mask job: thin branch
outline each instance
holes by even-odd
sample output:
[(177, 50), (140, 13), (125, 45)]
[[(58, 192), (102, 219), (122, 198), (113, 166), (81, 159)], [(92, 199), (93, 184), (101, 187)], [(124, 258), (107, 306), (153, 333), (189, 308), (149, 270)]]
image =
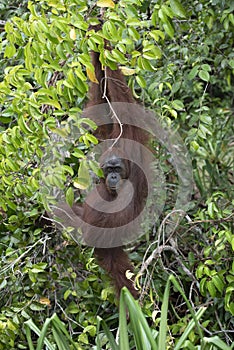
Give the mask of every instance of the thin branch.
[(215, 309), (215, 316), (221, 330), (221, 333), (224, 334), (226, 342), (229, 344), (233, 343), (232, 342), (232, 341), (228, 334), (229, 330), (222, 329), (224, 328), (223, 327), (218, 315), (217, 311)]
[(179, 257), (179, 255), (178, 251), (174, 248), (168, 245), (163, 245), (161, 246), (156, 248), (152, 253), (148, 259), (143, 263), (140, 271), (139, 274), (143, 274), (146, 269), (147, 269), (150, 264), (151, 266), (152, 261), (158, 257), (165, 251), (170, 251), (174, 253), (176, 261), (178, 262), (182, 269), (185, 273), (188, 276), (193, 280), (198, 288), (199, 288), (199, 284), (195, 279), (193, 275), (184, 264)]
[(194, 225), (198, 223), (215, 223), (226, 222), (234, 220), (234, 213), (231, 213), (230, 215), (225, 218), (215, 219), (199, 220), (194, 221), (190, 221), (187, 223), (191, 225), (195, 224)]
[(0, 271), (0, 275), (4, 273), (11, 268), (12, 270), (16, 264), (22, 259), (36, 246), (41, 243), (41, 244), (45, 245), (46, 241), (51, 239), (51, 237), (49, 237), (46, 235), (45, 237), (40, 239), (37, 241), (32, 245), (27, 248), (27, 250), (16, 259), (9, 264)]

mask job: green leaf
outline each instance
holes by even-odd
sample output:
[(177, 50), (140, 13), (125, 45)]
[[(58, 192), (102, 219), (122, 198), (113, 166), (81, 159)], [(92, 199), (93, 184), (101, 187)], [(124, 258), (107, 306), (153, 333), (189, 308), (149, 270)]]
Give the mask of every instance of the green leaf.
[(167, 331), (168, 323), (167, 325), (168, 312), (169, 294), (171, 280), (168, 278), (165, 289), (163, 299), (161, 310), (161, 316), (159, 332), (158, 347), (161, 350), (166, 349), (166, 339)]
[(145, 88), (146, 87), (146, 83), (145, 79), (141, 76), (136, 76), (136, 80), (140, 87)]
[(212, 118), (210, 116), (206, 115), (201, 115), (200, 118), (201, 121), (209, 125), (213, 124), (212, 123)]
[(164, 5), (162, 5), (162, 8), (161, 8), (164, 14), (168, 17), (173, 18), (173, 12), (168, 6)]
[(89, 325), (85, 327), (83, 331), (84, 333), (88, 333), (93, 337), (95, 336), (96, 332), (96, 327), (93, 325)]
[(98, 163), (92, 160), (89, 160), (89, 165), (92, 171), (99, 177), (104, 177), (103, 170), (100, 168)]
[(155, 41), (159, 41), (159, 37), (160, 38), (163, 40), (165, 39), (165, 35), (164, 32), (163, 32), (159, 30), (151, 30), (153, 31), (149, 32), (149, 35), (154, 38)]
[(223, 340), (221, 340), (218, 336), (214, 336), (210, 338), (204, 337), (204, 346), (206, 347), (205, 343), (206, 344), (213, 344), (215, 345), (217, 349), (228, 350), (230, 350), (234, 347), (231, 347), (227, 346)]
[(148, 59), (144, 58), (141, 55), (139, 58), (138, 56), (137, 63), (140, 69), (142, 69), (148, 71), (155, 71), (154, 67), (153, 67)]
[(16, 51), (15, 45), (13, 44), (9, 44), (8, 46), (7, 44), (4, 54), (4, 58), (11, 58), (15, 55)]
[(214, 297), (216, 296), (216, 289), (214, 284), (213, 281), (208, 281), (207, 284), (207, 288), (211, 296)]
[(212, 277), (212, 281), (219, 292), (222, 293), (224, 288), (224, 284), (222, 280), (219, 276), (218, 274)]
[(190, 72), (189, 71), (188, 78), (189, 80), (193, 80), (196, 76), (198, 72), (199, 68), (199, 66), (194, 66)]
[(172, 38), (174, 37), (174, 29), (172, 24), (168, 21), (165, 21), (167, 22), (163, 24), (163, 26), (167, 34)]
[(141, 21), (137, 20), (139, 19), (133, 18), (128, 18), (125, 23), (129, 26), (139, 26), (141, 25)]
[(92, 143), (96, 145), (97, 143), (98, 145), (98, 140), (97, 139), (94, 135), (90, 134), (86, 134), (86, 138)]
[(66, 310), (68, 311), (66, 312), (73, 314), (77, 314), (79, 312), (79, 308), (77, 304), (75, 302), (71, 302), (68, 306)]
[(87, 189), (90, 184), (91, 181), (90, 178), (89, 170), (88, 169), (86, 160), (82, 160), (79, 167), (78, 174), (78, 179), (75, 179), (74, 181), (74, 185), (76, 188), (83, 189)]
[(210, 65), (206, 64), (202, 64), (201, 66), (202, 70), (207, 71), (211, 71), (211, 69)]
[(172, 103), (173, 108), (175, 108), (177, 110), (184, 110), (184, 105), (182, 101), (180, 100), (174, 100)]
[(170, 6), (172, 10), (175, 15), (182, 18), (186, 18), (186, 13), (183, 7), (179, 1), (177, 0), (170, 0)]
[(18, 124), (20, 128), (20, 129), (23, 133), (28, 134), (33, 133), (33, 132), (28, 126), (23, 115), (21, 115), (18, 119)]
[(54, 107), (58, 109), (61, 109), (61, 106), (58, 101), (52, 100), (45, 97), (44, 96), (42, 100), (41, 98), (41, 103), (46, 105)]
[(208, 82), (210, 80), (210, 76), (208, 72), (204, 70), (200, 70), (198, 75), (199, 75), (200, 78), (204, 81)]
[(7, 284), (7, 280), (5, 279), (4, 278), (0, 284), (0, 290), (5, 288)]
[(117, 59), (118, 63), (125, 64), (127, 63), (127, 60), (125, 56), (120, 51), (116, 49), (113, 49), (112, 52), (113, 57)]
[(128, 30), (130, 36), (136, 41), (138, 41), (140, 39), (140, 35), (137, 30), (133, 27), (129, 27)]
[(77, 158), (81, 158), (85, 159), (86, 157), (83, 152), (84, 151), (79, 150), (81, 149), (75, 148), (73, 153), (72, 154), (73, 156)]
[(234, 69), (234, 59), (230, 59), (232, 60), (228, 60), (230, 61), (228, 62), (232, 69)]
[(66, 192), (66, 201), (71, 208), (74, 202), (74, 192), (72, 188), (70, 186)]

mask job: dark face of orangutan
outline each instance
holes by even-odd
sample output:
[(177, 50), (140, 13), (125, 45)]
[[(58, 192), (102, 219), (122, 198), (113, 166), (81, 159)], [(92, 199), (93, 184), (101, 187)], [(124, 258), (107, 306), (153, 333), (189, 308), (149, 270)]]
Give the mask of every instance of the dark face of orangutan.
[(106, 187), (109, 192), (113, 194), (116, 193), (121, 186), (122, 180), (128, 178), (128, 170), (124, 160), (119, 157), (115, 155), (111, 155), (111, 156), (107, 158), (102, 166), (103, 172), (104, 174)]

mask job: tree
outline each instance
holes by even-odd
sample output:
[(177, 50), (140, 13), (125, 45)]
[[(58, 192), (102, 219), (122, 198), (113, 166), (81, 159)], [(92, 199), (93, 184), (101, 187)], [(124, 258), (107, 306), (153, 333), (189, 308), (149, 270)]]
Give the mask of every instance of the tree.
[[(0, 283), (1, 294), (0, 349), (27, 348), (25, 321), (32, 317), (39, 328), (55, 310), (68, 324), (77, 348), (88, 349), (95, 343), (97, 319), (97, 313), (106, 318), (113, 314), (114, 296), (108, 282), (104, 286), (99, 283), (100, 272), (92, 258), (91, 251), (76, 244), (66, 230), (59, 236), (53, 224), (43, 224), (44, 213), (54, 201), (50, 191), (63, 191), (69, 205), (74, 201), (78, 189), (88, 186), (89, 169), (100, 175), (97, 164), (86, 158), (87, 151), (97, 141), (84, 125), (81, 113), (86, 101), (89, 81), (96, 79), (89, 55), (90, 50), (100, 51), (102, 63), (111, 67), (121, 66), (135, 97), (157, 113), (164, 124), (179, 132), (190, 153), (196, 186), (191, 208), (188, 213), (189, 223), (184, 219), (174, 230), (177, 234), (176, 254), (166, 252), (163, 242), (159, 241), (162, 254), (161, 264), (152, 264), (152, 278), (147, 285), (148, 274), (144, 275), (141, 284), (147, 284), (144, 311), (150, 317), (159, 306), (167, 278), (167, 268), (176, 272), (187, 295), (197, 307), (202, 303), (209, 305), (203, 325), (211, 334), (233, 327), (233, 268), (231, 258), (233, 251), (233, 129), (232, 116), (234, 59), (232, 50), (234, 17), (232, 6), (222, 1), (180, 2), (176, 0), (160, 1), (120, 1), (115, 4), (110, 0), (96, 2), (75, 0), (53, 1), (28, 1), (28, 8), (9, 8), (4, 2), (0, 9), (4, 21), (1, 25), (1, 33), (0, 132), (0, 193), (0, 251), (2, 257)], [(165, 218), (173, 211), (175, 193), (178, 183), (177, 174), (170, 161), (170, 153), (155, 141), (155, 148), (167, 180), (168, 195), (163, 214)], [(175, 339), (187, 322), (187, 308), (171, 310), (171, 331)], [(153, 232), (149, 239), (144, 239), (138, 252), (133, 254), (136, 264), (140, 265), (148, 243), (158, 239)], [(59, 157), (52, 140), (61, 140), (61, 149), (69, 142), (70, 154), (64, 153), (64, 164), (56, 163)], [(72, 125), (79, 131), (79, 138), (68, 141)], [(98, 23), (101, 15), (103, 23), (101, 31), (95, 32), (88, 27)], [(192, 344), (199, 343), (196, 329), (189, 338)], [(116, 327), (117, 308), (113, 318), (109, 317), (109, 327)], [(104, 49), (104, 40), (109, 40), (112, 51)], [(45, 153), (53, 155), (54, 163), (48, 162)], [(230, 344), (230, 334), (227, 330), (224, 334), (226, 342)], [(163, 228), (166, 221), (161, 220), (161, 225), (156, 224), (156, 231)], [(193, 289), (193, 281), (200, 282), (200, 288)], [(89, 120), (85, 120), (91, 130), (95, 126)], [(171, 298), (179, 301), (178, 293), (174, 292)], [(150, 290), (157, 296), (153, 303)], [(160, 321), (153, 316), (153, 325)], [(212, 315), (217, 307), (216, 320)], [(173, 246), (175, 239), (167, 244)]]

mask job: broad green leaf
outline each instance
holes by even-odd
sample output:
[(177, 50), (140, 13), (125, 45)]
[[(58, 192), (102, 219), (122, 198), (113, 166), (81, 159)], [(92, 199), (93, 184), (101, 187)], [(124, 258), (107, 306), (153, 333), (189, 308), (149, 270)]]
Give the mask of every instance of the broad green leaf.
[(79, 121), (79, 125), (84, 124), (88, 125), (90, 127), (95, 130), (96, 130), (97, 126), (94, 121), (90, 120), (92, 119), (85, 118), (81, 118)]
[(16, 51), (15, 45), (14, 44), (10, 44), (6, 46), (4, 54), (4, 58), (11, 58), (15, 55)]
[(155, 69), (152, 65), (149, 60), (141, 56), (139, 56), (137, 61), (139, 68), (145, 70), (150, 71), (152, 71), (150, 72), (155, 71)]
[(89, 325), (85, 327), (83, 331), (84, 333), (88, 333), (93, 337), (95, 336), (96, 332), (96, 327), (93, 325)]
[(177, 118), (178, 114), (176, 111), (177, 110), (171, 109), (169, 109), (170, 114), (175, 118)]
[(137, 20), (139, 19), (133, 18), (129, 18), (126, 20), (126, 24), (129, 26), (139, 26), (141, 25), (141, 21)]
[(58, 109), (61, 109), (61, 107), (58, 101), (48, 99), (44, 98), (40, 101), (44, 104), (47, 105), (54, 107)]
[(207, 124), (211, 125), (212, 123), (212, 118), (210, 116), (206, 115), (201, 115), (200, 118), (201, 121)]
[(66, 192), (66, 201), (71, 208), (74, 202), (74, 192), (72, 188), (73, 187), (69, 187), (67, 191)]
[(130, 36), (136, 41), (138, 41), (140, 39), (140, 35), (138, 31), (133, 27), (128, 27), (128, 31)]
[(168, 6), (164, 5), (162, 5), (162, 8), (161, 8), (164, 14), (169, 17), (172, 18), (173, 18), (173, 12)]
[(161, 59), (162, 55), (161, 50), (157, 47), (153, 47), (148, 50), (146, 46), (143, 50), (143, 57), (147, 59)]
[(202, 64), (201, 66), (202, 70), (207, 71), (211, 71), (211, 69), (210, 65), (206, 64)]
[(18, 119), (18, 124), (20, 128), (20, 130), (26, 134), (29, 134), (34, 132), (28, 127), (28, 126), (25, 120), (23, 115), (21, 115)]
[(77, 314), (79, 311), (79, 307), (75, 302), (71, 302), (67, 307), (67, 309), (66, 309), (68, 313), (75, 314)]
[(232, 60), (228, 60), (230, 61), (228, 62), (232, 69), (234, 69), (234, 59), (230, 59)]
[(189, 71), (188, 78), (189, 80), (193, 80), (196, 76), (198, 72), (199, 68), (199, 66), (194, 66), (190, 72)]
[(78, 172), (78, 178), (74, 180), (74, 185), (76, 188), (83, 189), (87, 189), (89, 186), (91, 181), (89, 171), (88, 169), (86, 160), (82, 160), (80, 163), (79, 169)]
[(103, 23), (102, 30), (105, 37), (106, 38), (112, 40), (117, 40), (118, 33), (116, 28), (113, 22), (111, 21), (107, 21)]
[(219, 292), (222, 293), (224, 288), (224, 283), (221, 278), (220, 278), (218, 274), (212, 277), (212, 281)]
[(150, 60), (156, 59), (156, 57), (153, 52), (150, 52), (148, 51), (143, 53), (143, 57)]
[(72, 294), (72, 291), (69, 289), (65, 291), (64, 296), (63, 296), (65, 301), (66, 301), (68, 297)]
[(172, 24), (168, 21), (165, 21), (167, 22), (163, 24), (163, 26), (167, 34), (172, 38), (174, 37), (174, 29)]
[(113, 49), (112, 52), (113, 57), (116, 58), (119, 63), (124, 64), (128, 61), (127, 60), (123, 53), (122, 53), (118, 50), (117, 49)]
[(141, 76), (136, 76), (136, 80), (140, 87), (145, 88), (146, 87), (146, 83), (145, 79)]
[(87, 139), (92, 143), (96, 145), (97, 143), (98, 145), (98, 140), (97, 139), (94, 135), (90, 134), (87, 133), (86, 136)]
[(30, 71), (33, 71), (32, 61), (33, 57), (32, 58), (33, 53), (31, 51), (32, 47), (31, 49), (31, 40), (30, 40), (27, 45), (26, 45), (24, 50), (25, 58), (25, 64), (26, 68)]
[(94, 161), (90, 160), (89, 161), (89, 165), (93, 172), (99, 177), (104, 177), (103, 170), (100, 168), (98, 163)]
[(160, 38), (163, 40), (165, 39), (165, 35), (164, 32), (163, 32), (159, 30), (153, 30), (149, 32), (149, 35), (155, 39), (155, 41), (159, 41), (159, 37)]
[(199, 76), (203, 81), (208, 82), (210, 80), (210, 76), (208, 72), (204, 70), (200, 70), (198, 74)]
[(84, 154), (80, 149), (76, 148), (75, 148), (72, 154), (73, 156), (77, 158), (81, 158), (85, 159), (86, 156)]
[(113, 57), (111, 52), (107, 49), (105, 50), (104, 51), (104, 57), (108, 59), (110, 61), (116, 62), (116, 59)]
[(177, 110), (183, 110), (184, 109), (184, 105), (182, 101), (180, 100), (174, 100), (172, 103), (173, 108), (175, 108)]
[(214, 284), (212, 280), (208, 281), (207, 282), (207, 288), (211, 296), (214, 297), (216, 296), (216, 289)]
[(177, 0), (170, 0), (170, 6), (172, 10), (175, 15), (180, 17), (182, 18), (186, 18), (186, 13), (183, 7), (179, 1)]

